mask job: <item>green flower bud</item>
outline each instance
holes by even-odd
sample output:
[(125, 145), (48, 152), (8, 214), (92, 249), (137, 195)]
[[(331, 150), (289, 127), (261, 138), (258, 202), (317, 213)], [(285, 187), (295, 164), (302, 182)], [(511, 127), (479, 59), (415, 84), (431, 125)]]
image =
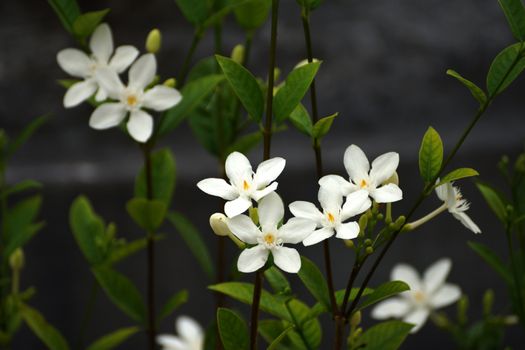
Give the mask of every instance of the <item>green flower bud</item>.
[(366, 213), (360, 216), (358, 223), (359, 223), (360, 230), (360, 234), (362, 234), (365, 230), (368, 224), (368, 219), (369, 219), (367, 214)]
[(467, 313), (469, 305), (469, 301), (468, 297), (464, 295), (459, 300), (457, 304), (457, 316), (458, 322), (461, 326), (462, 325), (466, 324), (467, 320)]
[(364, 242), (365, 245), (367, 246), (371, 246), (373, 242), (372, 241), (371, 239), (366, 239)]
[(382, 213), (378, 213), (377, 218), (377, 220), (382, 221), (384, 219), (384, 215)]
[(9, 258), (9, 262), (10, 266), (13, 271), (19, 271), (24, 267), (25, 261), (25, 257), (22, 249), (21, 248), (17, 248), (10, 256)]
[(520, 154), (516, 161), (515, 166), (516, 171), (523, 173), (525, 173), (525, 153), (521, 153), (523, 154)]
[(147, 37), (145, 46), (147, 51), (154, 54), (158, 52), (160, 50), (162, 43), (162, 37), (161, 33), (158, 29), (154, 29), (149, 32), (149, 33)]
[(362, 316), (360, 311), (358, 311), (352, 314), (354, 315), (351, 316), (350, 323), (351, 327), (354, 328), (358, 326), (361, 322)]
[(227, 224), (228, 219), (224, 214), (220, 213), (214, 213), (214, 214), (210, 216), (209, 222), (212, 229), (215, 234), (219, 236), (228, 236), (232, 233), (231, 232)]
[(274, 71), (274, 81), (278, 81), (280, 77), (281, 73), (281, 70), (279, 68), (275, 68)]
[(483, 313), (485, 316), (489, 316), (491, 314), (494, 301), (494, 291), (490, 289), (489, 289), (484, 293), (483, 300)]
[(371, 255), (374, 251), (374, 250), (371, 246), (367, 246), (369, 247), (366, 247), (365, 251), (367, 255)]
[(432, 320), (436, 325), (437, 326), (441, 328), (446, 328), (448, 327), (450, 323), (447, 317), (444, 313), (436, 313), (432, 316)]
[(349, 240), (344, 240), (345, 245), (349, 248), (354, 248), (355, 246), (354, 242), (352, 240), (348, 239)]
[(395, 223), (396, 229), (400, 229), (404, 224), (406, 220), (405, 216), (400, 216), (396, 219)]
[(249, 209), (249, 215), (252, 220), (256, 226), (257, 225), (259, 224), (259, 219), (258, 212), (257, 208), (251, 207)]
[(231, 55), (231, 59), (236, 62), (240, 64), (241, 64), (244, 62), (245, 50), (244, 46), (240, 44), (237, 44), (232, 50)]

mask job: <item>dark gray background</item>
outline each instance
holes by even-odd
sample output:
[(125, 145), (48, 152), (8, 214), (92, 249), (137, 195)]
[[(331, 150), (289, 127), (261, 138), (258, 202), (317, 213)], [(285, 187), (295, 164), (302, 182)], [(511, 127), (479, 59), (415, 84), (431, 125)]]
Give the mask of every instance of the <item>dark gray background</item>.
[[(324, 61), (317, 80), (321, 115), (340, 112), (330, 137), (322, 144), (327, 171), (343, 173), (342, 155), (351, 142), (360, 145), (371, 158), (387, 151), (397, 151), (401, 154), (400, 177), (406, 199), (393, 209), (400, 214), (411, 205), (421, 188), (416, 161), (420, 139), (429, 124), (441, 132), (447, 151), (451, 148), (477, 107), (467, 90), (444, 73), (452, 67), (481, 85), (493, 57), (513, 40), (496, 0), (404, 0), (348, 1), (328, 1), (311, 15), (315, 56)], [(103, 217), (118, 224), (120, 235), (131, 240), (143, 234), (127, 217), (124, 204), (132, 195), (132, 181), (142, 162), (138, 148), (116, 129), (101, 132), (90, 129), (87, 123), (92, 108), (85, 105), (69, 110), (62, 108), (63, 90), (54, 80), (67, 77), (56, 64), (55, 56), (60, 49), (75, 45), (45, 1), (19, 1), (5, 0), (0, 3), (0, 126), (13, 135), (32, 119), (44, 113), (53, 112), (53, 118), (14, 159), (8, 172), (9, 183), (32, 177), (44, 184), (44, 209), (41, 217), (48, 224), (27, 247), (27, 266), (22, 279), (24, 286), (35, 285), (39, 294), (31, 301), (73, 343), (79, 331), (81, 317), (93, 279), (68, 228), (68, 207), (77, 194), (86, 194)], [(481, 296), (486, 288), (495, 288), (497, 298), (496, 312), (508, 313), (507, 294), (500, 280), (466, 245), (467, 240), (482, 241), (504, 255), (503, 232), (470, 181), (464, 181), (462, 186), (467, 197), (473, 202), (470, 214), (483, 230), (483, 235), (474, 236), (449, 215), (442, 215), (433, 224), (399, 239), (374, 279), (374, 285), (386, 280), (393, 265), (402, 260), (422, 270), (442, 256), (450, 256), (455, 263), (449, 280), (460, 285), (471, 298), (473, 316), (479, 317)], [(166, 77), (176, 75), (190, 43), (192, 31), (171, 0), (149, 1), (79, 1), (83, 11), (111, 7), (112, 11), (107, 19), (112, 27), (116, 45), (133, 44), (141, 48), (149, 29), (159, 27), (164, 34), (164, 47), (158, 58), (160, 72)], [(524, 133), (522, 96), (525, 86), (521, 78), (491, 106), (451, 166), (471, 166), (479, 170), (484, 180), (502, 183), (494, 169), (501, 154), (517, 155), (523, 148)], [(216, 241), (207, 228), (207, 217), (218, 208), (218, 202), (197, 190), (195, 184), (200, 179), (216, 175), (217, 163), (197, 143), (184, 125), (165, 140), (177, 157), (178, 180), (174, 207), (188, 215), (203, 231), (212, 250)], [(179, 311), (194, 317), (205, 324), (212, 318), (213, 296), (204, 288), (208, 283), (178, 235), (167, 227), (168, 239), (158, 246), (158, 303), (179, 289), (187, 288), (191, 291), (190, 302)], [(317, 188), (309, 140), (292, 130), (275, 136), (272, 153), (287, 158), (287, 166), (280, 180), (280, 193), (287, 203), (297, 199), (314, 200)], [(294, 0), (282, 0), (277, 63), (286, 73), (305, 56), (298, 8)], [(102, 295), (97, 302), (88, 340), (132, 323)], [(434, 349), (453, 348), (449, 338), (430, 324), (406, 341), (405, 349)], [(269, 29), (267, 24), (256, 35), (250, 68), (260, 75), (264, 75), (268, 51)], [(336, 288), (343, 288), (352, 262), (351, 254), (338, 243), (333, 241)], [(120, 265), (142, 289), (145, 284), (145, 254), (139, 254)], [(229, 21), (224, 34), (225, 52), (243, 40), (242, 31)], [(39, 349), (43, 346), (25, 330), (16, 339), (14, 349)], [(518, 349), (525, 339), (522, 331), (516, 326), (509, 329), (507, 343)], [(196, 59), (210, 55), (214, 47), (209, 34), (196, 51)], [(137, 335), (122, 348), (144, 349), (143, 335)], [(315, 246), (301, 252), (321, 263), (321, 247)], [(418, 212), (422, 215), (440, 203), (433, 198)], [(254, 164), (262, 158), (258, 149), (249, 156)], [(161, 326), (164, 332), (172, 332), (172, 318)], [(299, 287), (298, 291), (311, 303), (312, 298)], [(325, 339), (331, 338), (331, 328), (327, 328)], [(230, 246), (232, 262), (237, 252)], [(289, 277), (298, 285), (296, 276)]]

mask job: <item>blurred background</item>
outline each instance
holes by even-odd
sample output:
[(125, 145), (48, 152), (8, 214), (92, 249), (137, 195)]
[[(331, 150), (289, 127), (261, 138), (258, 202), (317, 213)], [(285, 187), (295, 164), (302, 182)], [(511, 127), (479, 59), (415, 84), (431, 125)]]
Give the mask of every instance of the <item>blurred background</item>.
[[(387, 151), (399, 151), (402, 160), (398, 171), (405, 199), (393, 208), (398, 215), (410, 207), (422, 188), (416, 161), (421, 137), (430, 124), (439, 131), (449, 151), (476, 110), (476, 103), (465, 88), (444, 73), (450, 67), (481, 86), (494, 55), (514, 41), (497, 1), (389, 0), (362, 1), (328, 0), (312, 14), (312, 31), (315, 56), (324, 61), (316, 79), (321, 116), (339, 112), (330, 136), (323, 141), (323, 154), (327, 172), (344, 174), (342, 159), (345, 148), (355, 142), (372, 158)], [(15, 157), (7, 174), (9, 183), (29, 178), (43, 182), (44, 208), (41, 217), (47, 225), (26, 248), (27, 266), (22, 276), (22, 286), (35, 285), (38, 291), (32, 302), (71, 342), (77, 337), (93, 279), (68, 227), (68, 209), (76, 195), (87, 194), (100, 216), (119, 225), (119, 235), (130, 240), (141, 237), (142, 231), (129, 220), (124, 203), (132, 197), (134, 177), (143, 162), (140, 151), (120, 130), (94, 131), (87, 126), (92, 108), (85, 104), (66, 111), (62, 105), (64, 90), (55, 80), (68, 77), (55, 63), (58, 50), (76, 45), (46, 2), (40, 0), (0, 1), (0, 124), (12, 137), (29, 121), (48, 112), (53, 117)], [(421, 271), (444, 255), (455, 262), (448, 280), (459, 285), (471, 298), (471, 317), (476, 320), (481, 314), (481, 299), (485, 290), (492, 287), (496, 293), (495, 313), (509, 313), (508, 295), (498, 276), (466, 246), (469, 239), (487, 244), (503, 255), (506, 251), (502, 229), (471, 181), (460, 183), (472, 206), (469, 214), (484, 232), (476, 236), (449, 215), (442, 215), (430, 225), (398, 239), (373, 280), (372, 286), (388, 280), (392, 265), (406, 261)], [(163, 32), (163, 47), (157, 58), (162, 77), (177, 76), (194, 32), (172, 0), (129, 1), (78, 1), (83, 11), (112, 8), (107, 20), (113, 30), (115, 45), (132, 44), (143, 50), (144, 41), (150, 29), (157, 27)], [(475, 129), (451, 166), (476, 167), (483, 180), (504, 187), (495, 166), (503, 153), (514, 159), (524, 148), (523, 97), (525, 82), (520, 78), (491, 107)], [(217, 162), (198, 143), (184, 124), (163, 142), (176, 154), (178, 170), (174, 208), (184, 213), (200, 228), (212, 252), (216, 241), (207, 225), (209, 215), (218, 210), (219, 202), (196, 189), (198, 180), (217, 175)], [(213, 318), (214, 296), (205, 288), (209, 284), (179, 235), (170, 227), (165, 228), (167, 239), (158, 245), (158, 300), (165, 300), (175, 291), (187, 288), (190, 292), (189, 302), (178, 310), (206, 324)], [(287, 158), (287, 167), (279, 179), (279, 192), (285, 201), (315, 200), (317, 189), (313, 153), (308, 139), (293, 129), (275, 136), (271, 155)], [(277, 64), (286, 75), (305, 54), (299, 8), (293, 0), (283, 0), (280, 9)], [(93, 311), (94, 318), (86, 337), (89, 341), (131, 322), (100, 293)], [(404, 349), (433, 349), (454, 348), (448, 336), (429, 324), (405, 342)], [(256, 33), (249, 68), (260, 76), (265, 76), (269, 39), (269, 22)], [(338, 242), (332, 242), (337, 290), (344, 287), (352, 262), (352, 255)], [(145, 286), (145, 254), (137, 254), (118, 266), (140, 286)], [(229, 18), (224, 31), (224, 54), (229, 54), (233, 46), (244, 41), (242, 30)], [(44, 346), (26, 330), (16, 338), (14, 349), (40, 349)], [(525, 338), (519, 326), (509, 327), (505, 343), (519, 349)], [(213, 54), (213, 40), (209, 32), (196, 51), (195, 60)], [(301, 250), (323, 268), (320, 245)], [(144, 349), (144, 335), (138, 334), (121, 348)], [(300, 285), (297, 276), (289, 276), (299, 294), (312, 303), (313, 299)], [(418, 213), (422, 216), (439, 205), (437, 198), (430, 198)], [(173, 316), (161, 324), (162, 333), (173, 332)], [(259, 148), (249, 155), (253, 165), (263, 157)], [(229, 243), (230, 261), (235, 262), (237, 252)], [(329, 348), (330, 328), (322, 348)], [(452, 307), (447, 311), (452, 317), (456, 310)], [(371, 324), (366, 314), (364, 324)]]

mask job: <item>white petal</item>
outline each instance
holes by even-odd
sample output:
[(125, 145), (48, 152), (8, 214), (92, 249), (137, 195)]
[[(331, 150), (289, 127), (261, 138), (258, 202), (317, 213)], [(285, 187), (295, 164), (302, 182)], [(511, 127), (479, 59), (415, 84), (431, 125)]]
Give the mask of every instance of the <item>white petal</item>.
[(313, 233), (316, 227), (316, 223), (310, 220), (301, 218), (291, 218), (287, 223), (280, 227), (278, 235), (283, 241), (285, 243), (296, 244), (304, 240), (308, 236)]
[(325, 211), (332, 212), (339, 212), (340, 209), (343, 202), (343, 197), (340, 191), (334, 189), (321, 186), (318, 192), (318, 199), (322, 207)]
[(187, 350), (187, 346), (188, 346), (182, 339), (176, 336), (170, 335), (158, 335), (156, 338), (157, 343), (161, 346), (163, 350)]
[(334, 235), (334, 233), (335, 233), (333, 228), (324, 227), (315, 231), (302, 241), (305, 246), (308, 246), (316, 244)]
[(251, 196), (254, 200), (258, 202), (263, 198), (269, 194), (273, 192), (277, 189), (278, 185), (277, 181), (270, 184), (270, 185), (265, 188), (261, 190), (256, 191), (251, 194)]
[(340, 224), (336, 229), (336, 238), (343, 239), (353, 239), (357, 237), (360, 231), (359, 223), (355, 222), (348, 222), (350, 223)]
[(481, 232), (480, 228), (477, 226), (467, 214), (463, 212), (452, 212), (453, 216), (460, 221), (463, 225), (476, 234)]
[(252, 173), (252, 168), (250, 163), (246, 156), (241, 153), (237, 152), (232, 152), (227, 158), (225, 164), (225, 169), (227, 176), (232, 182), (236, 186), (242, 185), (243, 180), (247, 178), (251, 179)]
[(323, 219), (323, 215), (314, 204), (309, 202), (303, 201), (295, 201), (289, 205), (289, 209), (292, 214), (296, 217), (308, 219), (312, 220), (318, 223)]
[[(446, 183), (435, 188), (435, 190), (436, 194), (441, 201), (446, 202), (448, 197), (448, 189), (449, 183)], [(439, 183), (440, 179), (439, 178), (436, 180), (436, 184)]]
[(106, 100), (108, 96), (106, 91), (101, 87), (100, 86), (95, 97), (95, 99), (97, 102), (101, 102)]
[(424, 289), (425, 293), (432, 293), (440, 287), (445, 281), (450, 271), (452, 265), (451, 260), (447, 258), (443, 258), (432, 264), (425, 272), (423, 277), (423, 281)]
[(289, 273), (296, 273), (300, 270), (301, 266), (301, 261), (300, 256), (296, 249), (291, 248), (287, 247), (278, 247), (271, 250), (273, 255), (274, 263), (282, 270)]
[(182, 97), (178, 90), (162, 85), (157, 85), (145, 92), (143, 102), (144, 107), (152, 109), (156, 111), (163, 111), (168, 109), (176, 105), (181, 101)]
[(95, 76), (99, 84), (106, 92), (111, 98), (118, 100), (124, 89), (124, 86), (121, 81), (119, 77), (115, 71), (109, 68), (101, 68), (97, 70)]
[(413, 311), (406, 316), (403, 320), (404, 322), (409, 323), (415, 325), (411, 330), (410, 333), (414, 333), (418, 331), (425, 323), (428, 318), (429, 314), (429, 310), (422, 308), (418, 308)]
[(258, 211), (259, 221), (261, 225), (263, 232), (272, 230), (276, 229), (279, 222), (283, 219), (284, 215), (284, 205), (282, 200), (277, 193), (273, 192), (266, 196), (259, 202)]
[(130, 45), (124, 45), (126, 46), (121, 46), (116, 49), (115, 53), (109, 62), (109, 66), (114, 69), (117, 73), (121, 73), (125, 71), (133, 62), (137, 58), (139, 51), (134, 47)]
[(91, 60), (83, 51), (76, 49), (69, 48), (59, 51), (57, 55), (57, 61), (60, 67), (67, 73), (75, 77), (88, 77), (90, 74), (90, 68), (92, 64)]
[(255, 173), (254, 178), (254, 182), (258, 189), (260, 189), (266, 186), (276, 179), (280, 175), (284, 169), (286, 162), (284, 158), (276, 157), (265, 161), (259, 164)]
[(102, 23), (96, 28), (91, 37), (89, 45), (92, 53), (96, 57), (98, 61), (107, 64), (111, 55), (113, 51), (113, 40), (111, 30), (109, 26), (105, 23)]
[(359, 147), (355, 145), (350, 145), (346, 150), (344, 156), (344, 165), (350, 177), (353, 181), (357, 183), (363, 179), (368, 179), (368, 174), (370, 167), (369, 162), (365, 154)]
[(387, 184), (373, 190), (370, 194), (373, 199), (378, 203), (389, 203), (398, 201), (402, 199), (403, 195), (401, 189), (397, 185), (393, 184)]
[(132, 138), (139, 142), (146, 142), (150, 137), (153, 131), (153, 119), (151, 115), (141, 110), (136, 110), (131, 112), (129, 120), (127, 123), (127, 129)]
[(90, 127), (97, 129), (105, 129), (113, 127), (118, 125), (122, 122), (125, 117), (127, 112), (124, 105), (120, 103), (105, 103), (96, 108), (92, 114), (90, 118), (89, 123)]
[(347, 196), (346, 201), (342, 208), (341, 221), (344, 221), (351, 217), (358, 215), (364, 212), (370, 208), (371, 202), (368, 196), (368, 191), (364, 190), (359, 190), (352, 193)]
[(236, 199), (231, 201), (226, 202), (224, 207), (225, 213), (229, 218), (231, 218), (243, 213), (247, 210), (249, 209), (252, 204), (251, 200), (246, 198), (242, 196), (240, 196)]
[(394, 152), (390, 152), (382, 155), (376, 158), (372, 163), (370, 174), (370, 181), (376, 186), (380, 185), (391, 177), (396, 170), (399, 164), (399, 154)]
[(143, 89), (152, 82), (156, 73), (156, 60), (154, 54), (145, 54), (135, 61), (131, 67), (129, 73), (129, 86), (138, 89)]
[(194, 343), (199, 341), (199, 340), (204, 338), (204, 334), (202, 329), (200, 325), (193, 319), (189, 317), (185, 316), (179, 316), (176, 321), (176, 329), (178, 334), (185, 340), (189, 343)]
[(439, 308), (447, 306), (456, 302), (461, 296), (461, 291), (459, 287), (455, 285), (451, 284), (444, 284), (438, 289), (430, 296), (430, 303), (433, 308)]
[(64, 97), (64, 107), (68, 108), (76, 106), (84, 101), (94, 94), (98, 87), (95, 81), (90, 79), (73, 84), (67, 91)]
[(238, 197), (239, 195), (238, 191), (234, 187), (227, 183), (224, 179), (216, 178), (209, 178), (200, 181), (197, 185), (197, 187), (207, 194), (214, 196), (220, 197), (226, 200), (232, 200)]
[(268, 258), (269, 252), (264, 246), (258, 245), (257, 246), (243, 250), (238, 259), (237, 263), (237, 267), (240, 272), (246, 273), (250, 273), (258, 270), (264, 266)]
[(387, 300), (386, 300), (379, 303), (374, 307), (371, 313), (371, 317), (375, 319), (381, 320), (391, 318), (399, 318), (404, 316), (411, 308), (411, 304), (406, 299), (398, 298), (392, 298)]
[(418, 273), (412, 266), (405, 264), (397, 264), (393, 269), (391, 273), (391, 280), (393, 281), (398, 280), (403, 281), (408, 284), (412, 291), (422, 290), (422, 283)]
[(257, 238), (262, 234), (258, 228), (251, 219), (251, 218), (245, 215), (238, 215), (226, 221), (229, 229), (233, 232), (232, 233), (242, 241), (249, 244), (257, 244)]
[(357, 189), (357, 186), (351, 183), (342, 177), (338, 175), (327, 175), (322, 177), (319, 181), (319, 185), (322, 187), (331, 188), (338, 188), (342, 195), (346, 196)]

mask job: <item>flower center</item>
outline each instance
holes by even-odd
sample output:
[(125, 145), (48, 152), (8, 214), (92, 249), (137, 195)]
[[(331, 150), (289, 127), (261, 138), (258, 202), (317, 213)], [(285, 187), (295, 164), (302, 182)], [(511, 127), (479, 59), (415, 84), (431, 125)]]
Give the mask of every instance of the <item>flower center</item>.
[(274, 244), (276, 240), (275, 236), (271, 233), (268, 233), (263, 236), (263, 238), (264, 242), (268, 245), (272, 245)]
[(243, 180), (243, 189), (246, 191), (250, 189), (250, 187), (249, 183), (245, 180)]
[(329, 222), (332, 223), (334, 223), (335, 219), (334, 215), (333, 214), (329, 212), (328, 214), (327, 212), (327, 217)]
[(364, 179), (362, 179), (360, 183), (360, 188), (366, 188), (368, 185), (367, 181)]
[(135, 107), (136, 106), (138, 102), (138, 98), (135, 95), (131, 94), (127, 96), (126, 100), (127, 104), (131, 107)]
[(425, 293), (424, 293), (421, 291), (415, 291), (413, 295), (414, 298), (416, 302), (421, 303), (423, 303), (425, 301), (426, 297)]

